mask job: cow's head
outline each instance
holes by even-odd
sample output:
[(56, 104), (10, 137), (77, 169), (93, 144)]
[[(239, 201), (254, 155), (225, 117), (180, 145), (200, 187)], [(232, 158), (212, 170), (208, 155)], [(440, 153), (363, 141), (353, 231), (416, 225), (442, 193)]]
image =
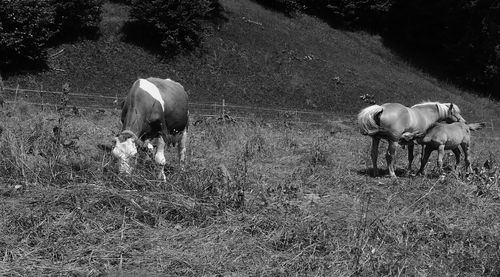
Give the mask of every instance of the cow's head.
[(112, 151), (113, 156), (118, 159), (119, 172), (129, 174), (132, 172), (132, 161), (133, 157), (137, 154), (137, 148), (136, 144), (137, 136), (133, 133), (129, 131), (124, 131), (117, 137), (115, 137), (115, 145)]

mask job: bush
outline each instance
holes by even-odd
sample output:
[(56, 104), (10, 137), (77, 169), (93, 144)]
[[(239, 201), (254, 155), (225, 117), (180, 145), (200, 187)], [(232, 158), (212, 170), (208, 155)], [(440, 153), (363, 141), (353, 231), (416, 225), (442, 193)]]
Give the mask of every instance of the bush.
[(191, 50), (199, 46), (202, 42), (205, 31), (207, 30), (206, 21), (217, 16), (220, 11), (220, 5), (217, 0), (133, 0), (130, 15), (142, 28), (143, 35), (147, 35), (149, 38), (154, 37), (158, 38), (152, 41), (158, 44), (164, 53), (170, 56), (175, 54), (183, 50)]
[(0, 68), (9, 67), (16, 63), (23, 63), (43, 60), (46, 56), (46, 51), (45, 46), (54, 34), (56, 30), (55, 17), (55, 13), (50, 1), (28, 0), (18, 1), (0, 0), (0, 55), (2, 58), (0, 61)]
[(10, 69), (24, 65), (41, 64), (46, 60), (47, 48), (50, 43), (57, 39), (70, 37), (87, 36), (91, 33), (96, 31), (100, 20), (100, 16), (102, 0), (73, 0), (69, 1), (61, 0), (0, 0), (0, 55), (3, 59), (0, 62), (0, 69)]
[(500, 36), (498, 32), (500, 25), (500, 15), (498, 3), (492, 0), (481, 0), (477, 1), (467, 0), (454, 1), (450, 0), (441, 0), (437, 1), (421, 0), (415, 1), (393, 0), (393, 4), (388, 17), (388, 34), (398, 41), (438, 55), (451, 69), (446, 73), (454, 76), (466, 84), (498, 91), (500, 76)]
[(58, 29), (57, 32), (59, 38), (67, 38), (72, 39), (79, 36), (90, 37), (96, 35), (101, 19), (101, 13), (103, 0), (74, 0), (70, 1), (66, 0), (52, 0), (55, 11), (55, 17)]

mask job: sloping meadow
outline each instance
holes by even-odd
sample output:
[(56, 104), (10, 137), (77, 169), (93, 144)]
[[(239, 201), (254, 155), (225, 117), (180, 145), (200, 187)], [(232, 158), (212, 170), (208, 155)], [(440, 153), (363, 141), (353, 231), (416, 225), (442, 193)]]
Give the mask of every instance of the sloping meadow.
[[(148, 153), (141, 152), (133, 176), (118, 176), (110, 151), (112, 138), (120, 130), (118, 111), (96, 112), (65, 108), (58, 111), (41, 110), (20, 102), (1, 111), (0, 167), (0, 275), (92, 275), (128, 273), (133, 274), (194, 276), (213, 275), (258, 275), (289, 276), (293, 275), (346, 276), (356, 274), (367, 276), (392, 275), (423, 275), (434, 276), (443, 274), (496, 275), (500, 274), (500, 197), (498, 160), (499, 142), (477, 134), (472, 147), (474, 173), (449, 170), (444, 180), (433, 172), (430, 164), (427, 177), (410, 177), (403, 174), (397, 179), (368, 177), (369, 140), (358, 133), (352, 119), (333, 119), (323, 125), (295, 125), (285, 120), (269, 122), (258, 119), (235, 121), (193, 116), (189, 131), (188, 164), (184, 172), (178, 168), (175, 148), (168, 150), (167, 182), (155, 181), (156, 169)], [(407, 165), (402, 151), (398, 151), (398, 166)], [(452, 166), (454, 157), (447, 157), (447, 163)]]

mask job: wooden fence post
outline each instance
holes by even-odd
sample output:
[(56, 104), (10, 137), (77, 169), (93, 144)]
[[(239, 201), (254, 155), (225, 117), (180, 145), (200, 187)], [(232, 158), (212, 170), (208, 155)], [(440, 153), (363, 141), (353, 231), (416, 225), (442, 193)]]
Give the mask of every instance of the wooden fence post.
[(43, 84), (40, 84), (40, 89), (39, 94), (41, 99), (40, 103), (42, 104), (41, 107), (42, 111), (46, 110), (45, 109), (44, 105), (43, 90)]
[(15, 92), (15, 96), (14, 101), (17, 105), (17, 100), (19, 88), (19, 84), (17, 84)]
[(225, 123), (225, 99), (222, 99), (222, 122)]

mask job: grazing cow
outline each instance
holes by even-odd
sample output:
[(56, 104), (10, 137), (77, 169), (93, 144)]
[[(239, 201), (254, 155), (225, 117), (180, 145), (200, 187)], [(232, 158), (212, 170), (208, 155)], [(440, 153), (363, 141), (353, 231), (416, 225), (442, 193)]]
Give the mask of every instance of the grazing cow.
[(423, 145), (423, 154), (420, 168), (417, 174), (423, 174), (425, 166), (427, 163), (431, 153), (435, 150), (438, 150), (438, 158), (437, 163), (440, 171), (442, 171), (444, 151), (447, 150), (452, 150), (455, 156), (456, 162), (455, 168), (457, 167), (460, 161), (460, 154), (459, 145), (464, 153), (465, 165), (468, 171), (470, 168), (470, 161), (469, 148), (471, 139), (471, 135), (470, 131), (475, 131), (484, 127), (486, 123), (475, 123), (467, 124), (463, 122), (456, 122), (450, 124), (440, 123), (436, 123), (431, 126), (424, 135), (417, 132), (407, 132), (401, 135), (401, 140), (408, 141), (415, 139), (418, 143)]
[(165, 180), (164, 167), (166, 160), (164, 154), (165, 143), (177, 144), (178, 154), (182, 169), (184, 167), (186, 147), (188, 123), (188, 97), (182, 85), (169, 79), (149, 78), (135, 81), (124, 101), (121, 114), (122, 130), (121, 134), (115, 138), (115, 145), (111, 153), (118, 159), (120, 173), (125, 173), (130, 174), (132, 170), (131, 160), (137, 153), (137, 149), (136, 144), (142, 146), (146, 146), (151, 149), (152, 147), (149, 141), (153, 139), (157, 139), (157, 148), (154, 158), (156, 163), (160, 165), (159, 179)]

